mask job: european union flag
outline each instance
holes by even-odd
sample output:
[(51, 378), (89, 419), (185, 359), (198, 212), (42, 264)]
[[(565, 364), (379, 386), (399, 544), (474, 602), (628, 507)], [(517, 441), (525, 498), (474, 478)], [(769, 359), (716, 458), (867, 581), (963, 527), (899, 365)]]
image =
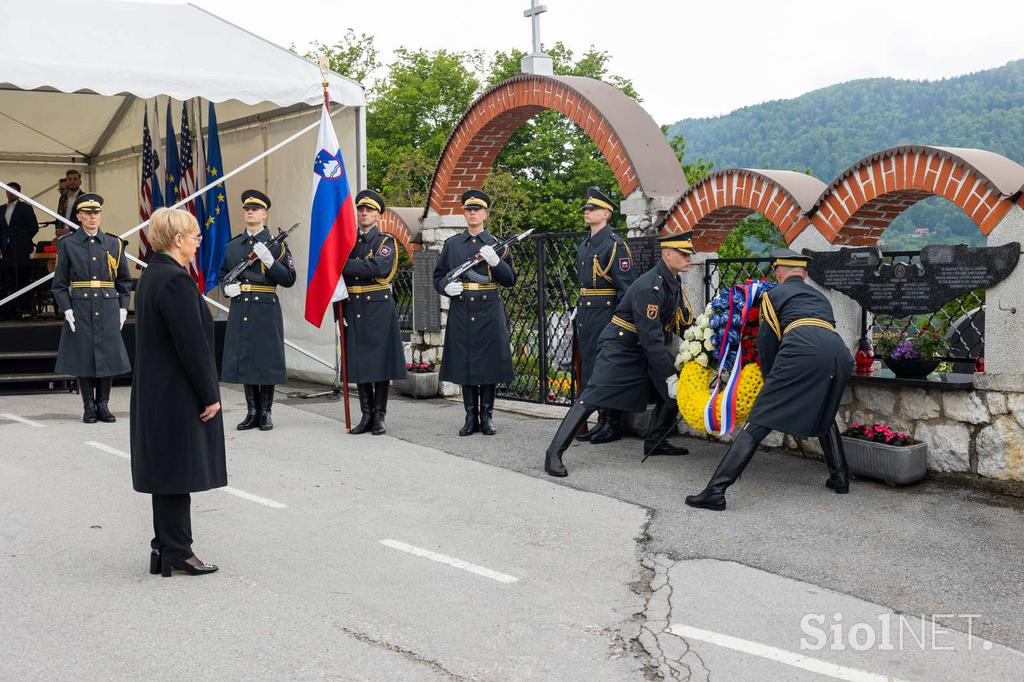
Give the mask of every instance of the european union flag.
[(168, 206), (175, 204), (179, 198), (180, 177), (181, 173), (178, 147), (171, 114), (171, 103), (168, 97), (166, 123), (166, 155), (165, 159), (166, 165), (164, 173), (165, 185), (164, 197)]
[[(231, 237), (231, 231), (228, 207), (226, 182), (208, 189), (205, 193), (205, 219), (202, 227), (203, 235), (202, 267), (205, 275), (206, 292), (217, 286), (219, 271), (225, 255), (227, 244)], [(208, 119), (208, 140), (206, 157), (205, 184), (210, 184), (223, 175), (223, 165), (214, 104), (210, 101)]]

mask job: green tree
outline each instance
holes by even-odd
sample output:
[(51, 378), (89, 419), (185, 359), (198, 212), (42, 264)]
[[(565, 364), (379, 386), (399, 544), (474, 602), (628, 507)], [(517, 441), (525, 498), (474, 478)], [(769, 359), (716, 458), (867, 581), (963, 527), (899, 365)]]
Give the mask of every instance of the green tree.
[[(356, 34), (352, 28), (348, 28), (341, 40), (330, 45), (314, 40), (301, 55), (314, 62), (318, 62), (318, 56), (323, 55), (327, 56), (328, 67), (333, 71), (367, 86), (380, 66), (379, 56), (372, 36), (365, 33)], [(293, 53), (299, 51), (293, 43), (289, 48)]]

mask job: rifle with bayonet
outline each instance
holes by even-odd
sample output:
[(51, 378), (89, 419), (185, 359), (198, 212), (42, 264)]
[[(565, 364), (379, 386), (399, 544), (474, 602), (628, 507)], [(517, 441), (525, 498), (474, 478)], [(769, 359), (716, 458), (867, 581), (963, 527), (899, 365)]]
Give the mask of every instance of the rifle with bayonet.
[[(484, 260), (479, 252), (447, 273), (443, 281), (445, 285), (458, 280), (463, 275), (469, 273), (468, 276), (471, 280), (475, 280), (474, 275), (478, 277), (483, 277), (472, 271), (474, 267)], [(521, 241), (531, 234), (535, 228), (531, 229), (513, 236), (497, 240), (492, 247), (496, 252), (500, 252), (501, 249), (512, 246)]]
[[(224, 286), (235, 283), (245, 270), (249, 268), (258, 258), (254, 249), (234, 267), (226, 276), (221, 283)], [(269, 250), (278, 244), (282, 244), (291, 232), (298, 227), (300, 223), (296, 223), (286, 230), (278, 229), (278, 234), (272, 237), (264, 244)]]

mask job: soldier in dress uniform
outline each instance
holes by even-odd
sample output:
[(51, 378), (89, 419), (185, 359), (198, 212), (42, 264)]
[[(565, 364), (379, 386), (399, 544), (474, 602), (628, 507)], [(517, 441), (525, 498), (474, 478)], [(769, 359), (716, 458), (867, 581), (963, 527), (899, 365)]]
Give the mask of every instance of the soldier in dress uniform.
[(398, 250), (396, 237), (378, 230), (377, 223), (385, 209), (384, 199), (374, 190), (363, 190), (356, 195), (356, 206), (359, 235), (342, 271), (350, 297), (344, 307), (348, 378), (357, 385), (362, 416), (360, 422), (350, 430), (353, 435), (371, 431), (374, 436), (384, 434), (390, 380), (406, 378), (405, 359), (391, 283), (398, 267)]
[[(464, 426), (459, 431), (459, 436), (467, 436), (479, 431), (487, 435), (495, 435), (492, 417), (497, 383), (511, 383), (514, 373), (505, 311), (497, 286), (512, 287), (516, 280), (510, 249), (506, 247), (499, 253), (492, 247), (497, 241), (484, 227), (491, 201), (487, 194), (478, 190), (467, 190), (461, 197), (468, 230), (446, 239), (433, 275), (435, 289), (450, 298), (440, 375), (440, 380), (461, 384), (466, 415)], [(446, 284), (444, 280), (447, 273), (473, 256), (479, 256), (480, 263), (457, 280)]]
[[(616, 308), (626, 291), (636, 278), (629, 247), (622, 238), (613, 231), (609, 223), (614, 207), (612, 200), (595, 186), (587, 190), (587, 200), (583, 207), (583, 217), (591, 235), (581, 243), (577, 251), (577, 275), (580, 288), (580, 295), (577, 302), (574, 333), (577, 341), (581, 372), (579, 386), (585, 388), (591, 376), (598, 353), (598, 343), (601, 333), (611, 320)], [(621, 438), (620, 428), (621, 412), (611, 409), (600, 409), (598, 422), (594, 428), (580, 434), (575, 438), (596, 444), (612, 442)]]
[(835, 331), (834, 313), (826, 297), (806, 282), (808, 257), (788, 249), (774, 249), (772, 256), (778, 286), (763, 295), (761, 301), (761, 323), (757, 339), (759, 359), (766, 382), (755, 401), (748, 419), (733, 442), (704, 491), (685, 498), (686, 505), (713, 510), (725, 510), (725, 490), (738, 479), (761, 441), (774, 429), (801, 438), (812, 436), (818, 437), (830, 475), (825, 485), (837, 493), (848, 493), (848, 469), (835, 417), (853, 366), (853, 359), (843, 340)]
[(683, 233), (660, 238), (661, 261), (653, 268), (637, 278), (625, 293), (609, 323), (600, 334), (598, 355), (591, 377), (580, 398), (567, 413), (546, 452), (545, 469), (549, 475), (559, 477), (569, 475), (561, 459), (576, 432), (594, 410), (607, 409), (636, 412), (644, 412), (653, 394), (656, 405), (645, 439), (644, 455), (686, 455), (687, 449), (667, 443), (666, 437), (674, 425), (678, 411), (675, 397), (678, 378), (674, 368), (674, 357), (666, 346), (672, 334), (680, 336), (695, 317), (677, 276), (689, 269), (693, 252), (692, 233)]
[(77, 376), (84, 405), (83, 423), (94, 423), (98, 420), (109, 423), (116, 421), (108, 406), (112, 377), (130, 372), (131, 368), (121, 332), (126, 319), (132, 281), (124, 254), (124, 242), (118, 237), (100, 232), (103, 198), (94, 192), (77, 195), (72, 211), (82, 228), (58, 241), (53, 283), (51, 292), (66, 321), (62, 330), (55, 372)]
[(257, 427), (262, 431), (272, 430), (273, 426), (271, 414), (275, 384), (287, 382), (282, 313), (276, 287), (292, 287), (296, 280), (294, 261), (285, 242), (270, 249), (265, 245), (272, 235), (265, 225), (271, 201), (267, 195), (256, 190), (246, 190), (241, 196), (246, 230), (228, 243), (219, 275), (221, 283), (233, 267), (254, 252), (257, 258), (234, 283), (223, 285), (223, 293), (232, 299), (224, 342), (222, 369), (222, 381), (243, 384), (248, 412), (245, 419), (236, 426), (239, 431)]

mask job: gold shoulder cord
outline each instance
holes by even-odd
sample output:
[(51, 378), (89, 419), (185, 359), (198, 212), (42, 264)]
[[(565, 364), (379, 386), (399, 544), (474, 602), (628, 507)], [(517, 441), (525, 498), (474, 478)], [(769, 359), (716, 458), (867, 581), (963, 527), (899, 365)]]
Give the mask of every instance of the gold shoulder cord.
[[(383, 285), (389, 285), (396, 275), (399, 259), (398, 244), (397, 239), (395, 239), (393, 235), (387, 235), (393, 243), (392, 251), (394, 255), (393, 263), (390, 271), (388, 275), (382, 278), (374, 278), (375, 281)], [(369, 259), (375, 252), (371, 251), (366, 258)]]
[(123, 242), (117, 237), (118, 249), (118, 254), (116, 260), (107, 252), (107, 261), (109, 274), (112, 279), (116, 279), (116, 275), (123, 251)]
[[(598, 275), (610, 283), (614, 284), (614, 279), (608, 275), (615, 261), (617, 250), (618, 242), (615, 242), (608, 262), (603, 269), (600, 267), (596, 254), (594, 257), (594, 271), (596, 275)], [(594, 284), (596, 287), (596, 277), (594, 277)]]
[(770, 298), (766, 292), (762, 296), (761, 311), (762, 316), (778, 339), (781, 340), (782, 332), (777, 316), (776, 312)]
[[(683, 328), (691, 325), (695, 318), (692, 306), (685, 289), (680, 289), (683, 300), (683, 308), (677, 308), (672, 320), (664, 327), (665, 331), (674, 333), (681, 337)], [(686, 314), (682, 311), (686, 309)]]

